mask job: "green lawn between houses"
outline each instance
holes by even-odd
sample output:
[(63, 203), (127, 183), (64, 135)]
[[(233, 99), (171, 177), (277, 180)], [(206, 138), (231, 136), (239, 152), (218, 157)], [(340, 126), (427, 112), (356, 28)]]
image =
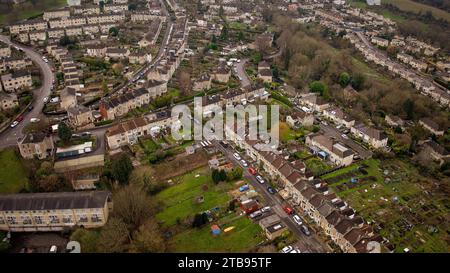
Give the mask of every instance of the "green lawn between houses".
[(19, 157), (14, 150), (10, 149), (0, 151), (0, 193), (15, 193), (19, 191), (28, 187), (28, 180), (24, 166), (23, 166)]
[[(221, 183), (217, 185), (214, 184), (211, 178), (211, 174), (207, 167), (192, 171), (179, 177), (172, 179), (175, 185), (169, 187), (156, 195), (156, 200), (162, 202), (163, 206), (163, 210), (156, 215), (157, 220), (162, 222), (164, 226), (171, 226), (176, 224), (178, 220), (182, 221), (188, 217), (193, 216), (197, 213), (220, 206), (226, 206), (231, 197), (227, 193), (233, 185), (230, 183)], [(204, 202), (199, 204), (195, 202), (196, 198), (200, 196), (204, 196)], [(202, 187), (206, 184), (208, 188), (205, 192)], [(194, 176), (199, 175), (199, 177)]]
[[(212, 235), (210, 227), (213, 223), (205, 225), (205, 226), (199, 229), (190, 229), (174, 236), (170, 242), (176, 252), (246, 252), (264, 240), (264, 236), (260, 227), (245, 216), (237, 217), (233, 214), (222, 218), (218, 223), (222, 231), (219, 235)], [(234, 229), (226, 233), (223, 232), (224, 229), (229, 227), (234, 227)]]

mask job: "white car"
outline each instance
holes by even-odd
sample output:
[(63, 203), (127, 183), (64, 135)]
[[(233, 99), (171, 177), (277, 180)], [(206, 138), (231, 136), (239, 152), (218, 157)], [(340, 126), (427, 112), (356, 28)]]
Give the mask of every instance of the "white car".
[(256, 176), (257, 181), (261, 184), (264, 184), (265, 182), (263, 178), (259, 175)]
[(289, 246), (284, 247), (281, 251), (283, 253), (289, 253), (295, 249), (293, 247), (289, 245)]
[(32, 123), (36, 123), (40, 121), (40, 119), (38, 118), (31, 118), (30, 121)]
[(348, 139), (348, 136), (346, 134), (342, 134), (341, 137), (345, 139)]
[(298, 215), (294, 215), (293, 218), (293, 219), (298, 225), (302, 225), (303, 223), (301, 219)]
[(263, 213), (271, 210), (271, 207), (269, 206), (268, 206), (261, 208), (260, 211), (263, 212)]
[(254, 212), (249, 215), (249, 217), (253, 219), (254, 218), (258, 217), (262, 215), (262, 211), (260, 210), (258, 210)]
[(241, 158), (239, 154), (238, 153), (234, 153), (233, 155), (235, 159), (240, 160), (241, 160)]
[(10, 126), (12, 128), (16, 127), (17, 126), (19, 122), (18, 121), (14, 121)]
[(243, 167), (247, 167), (248, 165), (246, 161), (244, 160), (242, 160), (240, 161)]

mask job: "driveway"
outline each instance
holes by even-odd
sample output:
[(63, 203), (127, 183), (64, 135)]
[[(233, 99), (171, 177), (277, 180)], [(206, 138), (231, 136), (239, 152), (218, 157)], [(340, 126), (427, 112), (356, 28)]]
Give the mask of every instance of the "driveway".
[(51, 92), (52, 81), (54, 80), (54, 76), (50, 65), (42, 60), (42, 55), (36, 52), (35, 52), (33, 48), (27, 47), (11, 42), (9, 37), (4, 35), (0, 35), (0, 41), (12, 46), (16, 46), (24, 51), (25, 54), (40, 68), (42, 77), (42, 85), (39, 89), (33, 90), (33, 95), (34, 95), (32, 104), (34, 108), (30, 113), (26, 111), (23, 115), (25, 119), (14, 128), (7, 128), (0, 136), (0, 148), (4, 148), (10, 146), (15, 146), (17, 143), (17, 139), (23, 137), (22, 132), (25, 126), (29, 124), (31, 118), (40, 116), (44, 107), (44, 103), (43, 101), (44, 97), (50, 96)]

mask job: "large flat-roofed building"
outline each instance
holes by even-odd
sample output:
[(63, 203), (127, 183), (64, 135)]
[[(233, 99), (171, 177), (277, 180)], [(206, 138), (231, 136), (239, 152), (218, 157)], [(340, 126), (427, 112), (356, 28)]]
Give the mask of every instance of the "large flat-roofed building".
[(13, 194), (0, 194), (0, 230), (18, 232), (53, 231), (59, 231), (77, 226), (87, 228), (97, 228), (103, 226), (108, 221), (109, 212), (112, 207), (112, 196), (110, 192), (106, 191), (92, 191), (88, 192), (31, 193)]

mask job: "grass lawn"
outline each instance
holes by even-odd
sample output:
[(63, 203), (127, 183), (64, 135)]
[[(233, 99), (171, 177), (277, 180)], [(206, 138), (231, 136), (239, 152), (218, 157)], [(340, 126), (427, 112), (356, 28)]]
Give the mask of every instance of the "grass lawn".
[[(162, 191), (156, 195), (156, 200), (163, 202), (163, 210), (155, 216), (156, 218), (166, 226), (170, 226), (176, 224), (178, 219), (182, 221), (188, 217), (200, 212), (219, 206), (226, 205), (230, 198), (227, 192), (232, 186), (232, 184), (222, 183), (215, 185), (212, 181), (209, 169), (205, 167), (205, 168), (198, 169), (184, 175), (172, 179), (176, 184)], [(204, 196), (204, 202), (199, 204), (195, 202), (195, 199), (200, 196)], [(207, 185), (208, 189), (204, 192), (203, 185)], [(198, 178), (194, 176), (199, 175)]]
[[(199, 229), (190, 229), (177, 235), (172, 238), (171, 242), (176, 252), (246, 252), (262, 241), (264, 240), (261, 228), (246, 217), (234, 218), (236, 214), (232, 214), (219, 220), (226, 220), (233, 218), (229, 223), (223, 224), (218, 223), (221, 228), (222, 232), (219, 235), (212, 235), (210, 228), (212, 223), (205, 226)], [(227, 227), (234, 227), (234, 229), (226, 233), (222, 231)]]
[(141, 142), (145, 150), (150, 153), (155, 151), (159, 149), (161, 147), (156, 143), (154, 142), (152, 138), (147, 138), (149, 139), (142, 139)]
[(14, 150), (9, 149), (0, 151), (0, 193), (14, 193), (18, 192), (22, 189), (26, 188), (28, 184), (28, 180), (25, 169), (20, 160), (18, 156), (16, 155)]
[(279, 125), (279, 132), (280, 140), (283, 142), (287, 142), (291, 140), (295, 140), (296, 132), (290, 128), (288, 124), (284, 122), (280, 122)]
[(230, 24), (229, 22), (229, 27), (234, 29), (243, 30), (247, 29), (248, 25), (244, 23), (240, 22), (231, 22)]
[[(67, 5), (67, 1), (65, 0), (39, 0), (39, 5), (35, 7), (33, 7), (29, 2), (25, 5), (20, 5), (16, 6), (13, 8), (14, 12), (17, 12), (18, 16), (17, 21), (25, 19), (32, 17), (37, 16), (42, 13), (46, 10), (50, 10), (59, 8)], [(0, 17), (0, 25), (4, 24), (7, 16), (5, 14), (1, 14)]]
[(305, 164), (308, 170), (309, 170), (315, 175), (319, 174), (325, 171), (332, 169), (332, 166), (331, 166), (327, 164), (322, 160), (316, 157), (314, 157), (305, 161)]

